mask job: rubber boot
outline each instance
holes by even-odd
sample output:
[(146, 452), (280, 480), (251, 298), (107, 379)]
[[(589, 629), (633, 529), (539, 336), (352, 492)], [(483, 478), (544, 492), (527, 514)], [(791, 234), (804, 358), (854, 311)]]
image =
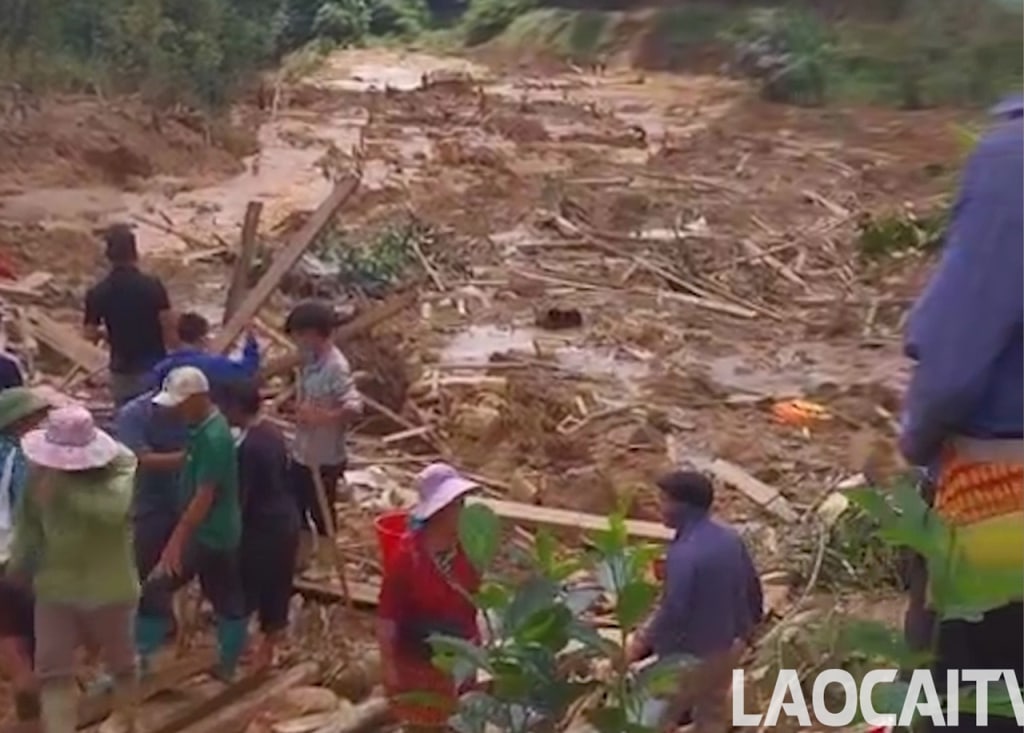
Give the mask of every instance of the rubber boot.
[(217, 621), (216, 635), (218, 644), (219, 660), (216, 676), (223, 681), (228, 682), (233, 680), (237, 671), (238, 665), (245, 648), (248, 629), (248, 620), (244, 618), (238, 619), (229, 619), (220, 617)]
[(75, 733), (77, 726), (77, 705), (75, 684), (73, 678), (61, 678), (54, 680), (49, 680), (42, 684), (40, 691), (41, 720), (43, 733)]
[(113, 688), (113, 707), (111, 715), (99, 726), (98, 733), (134, 733), (136, 726), (136, 717), (138, 701), (138, 681), (136, 675), (131, 675), (116, 678)]
[(149, 663), (152, 657), (166, 642), (171, 625), (169, 620), (158, 616), (144, 616), (140, 614), (136, 617), (135, 628), (135, 642), (140, 664), (140, 669), (144, 674), (148, 669)]

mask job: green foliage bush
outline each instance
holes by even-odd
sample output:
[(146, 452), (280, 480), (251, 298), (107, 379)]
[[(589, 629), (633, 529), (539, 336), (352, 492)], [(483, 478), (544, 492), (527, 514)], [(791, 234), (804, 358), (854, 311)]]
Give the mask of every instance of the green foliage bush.
[[(945, 0), (902, 0), (885, 5), (885, 12), (863, 10), (852, 1), (837, 21), (781, 1), (768, 3), (769, 11), (706, 0), (656, 9), (652, 21), (640, 27), (619, 22), (626, 13), (609, 10), (598, 0), (570, 8), (536, 0), (0, 0), (0, 79), (15, 80), (28, 87), (111, 92), (141, 90), (159, 103), (183, 102), (209, 108), (224, 104), (252, 72), (273, 64), (295, 49), (359, 43), (369, 36), (410, 38), (425, 30), (456, 22), (463, 42), (471, 47), (518, 28), (533, 29), (521, 42), (553, 45), (552, 50), (581, 62), (620, 44), (647, 49), (643, 64), (667, 69), (686, 68), (693, 50), (702, 52), (715, 43), (748, 43), (757, 38), (771, 38), (788, 57), (781, 67), (760, 76), (766, 97), (779, 101), (804, 104), (844, 101), (893, 104), (911, 109), (942, 104), (985, 104), (1020, 84), (1024, 42), (1020, 30), (1020, 2)], [(644, 38), (615, 38), (615, 27), (632, 28)]]
[(359, 41), (364, 37), (368, 30), (370, 21), (370, 12), (363, 0), (329, 0), (322, 4), (316, 13), (313, 20), (312, 29), (314, 36), (328, 39), (338, 44), (347, 44)]
[(462, 23), (465, 43), (471, 46), (478, 45), (492, 39), (503, 31), (518, 17), (531, 9), (535, 4), (533, 0), (471, 0)]

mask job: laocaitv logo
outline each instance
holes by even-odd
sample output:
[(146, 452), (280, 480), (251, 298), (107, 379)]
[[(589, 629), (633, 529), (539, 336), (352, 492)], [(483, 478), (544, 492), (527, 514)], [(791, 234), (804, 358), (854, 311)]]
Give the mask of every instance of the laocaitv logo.
[[(948, 670), (941, 688), (928, 670), (915, 670), (906, 684), (897, 684), (897, 669), (870, 670), (858, 682), (849, 671), (841, 669), (822, 670), (813, 680), (810, 705), (806, 699), (797, 670), (780, 670), (766, 711), (762, 713), (745, 711), (744, 686), (744, 669), (735, 669), (732, 680), (732, 726), (766, 729), (794, 721), (801, 726), (847, 727), (859, 720), (882, 730), (894, 726), (907, 727), (917, 718), (930, 720), (934, 727), (955, 727), (972, 719), (979, 726), (986, 726), (993, 715), (1016, 718), (1016, 724), (1024, 728), (1024, 696), (1015, 672), (1011, 670)], [(887, 704), (881, 706), (875, 690), (883, 685), (890, 686), (886, 692)], [(957, 690), (957, 694), (940, 694), (940, 690)], [(888, 709), (878, 710), (876, 704)]]

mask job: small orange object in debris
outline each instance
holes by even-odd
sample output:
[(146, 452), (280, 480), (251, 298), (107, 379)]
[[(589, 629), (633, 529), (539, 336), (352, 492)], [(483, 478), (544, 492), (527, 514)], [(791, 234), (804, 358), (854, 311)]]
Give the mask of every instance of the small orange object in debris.
[(774, 404), (772, 411), (774, 416), (782, 423), (800, 427), (805, 427), (816, 422), (831, 419), (831, 416), (824, 407), (815, 403), (801, 400), (790, 400)]

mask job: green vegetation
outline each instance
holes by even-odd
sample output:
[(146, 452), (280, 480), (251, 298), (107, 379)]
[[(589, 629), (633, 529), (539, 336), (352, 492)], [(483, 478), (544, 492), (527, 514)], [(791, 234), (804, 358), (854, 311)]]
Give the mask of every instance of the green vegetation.
[[(985, 105), (1020, 85), (1024, 40), (1020, 31), (1021, 6), (986, 0), (905, 0), (878, 7), (852, 2), (829, 18), (801, 3), (726, 4), (700, 0), (647, 11), (642, 22), (621, 11), (569, 10), (539, 7), (507, 23), (510, 9), (524, 5), (516, 0), (472, 0), (470, 8), (506, 8), (500, 16), (508, 27), (499, 39), (502, 43), (556, 54), (578, 63), (612, 51), (621, 51), (631, 63), (644, 68), (671, 70), (731, 68), (732, 72), (758, 80), (767, 99), (794, 104), (858, 103), (879, 104), (913, 109), (941, 105)], [(497, 31), (494, 23), (482, 33), (465, 34), (468, 43), (490, 39)]]
[(767, 98), (783, 102), (812, 105), (848, 101), (896, 105), (911, 108), (948, 104), (984, 104), (1021, 83), (1020, 4), (993, 0), (904, 0), (888, 3), (841, 2), (828, 18), (812, 4), (769, 0), (761, 4), (738, 4), (705, 0), (644, 8), (595, 2), (592, 8), (531, 0), (1, 0), (0, 11), (0, 80), (17, 81), (29, 90), (58, 89), (99, 92), (141, 91), (158, 104), (181, 102), (206, 108), (221, 105), (256, 71), (278, 65), (287, 54), (304, 48), (317, 52), (383, 38), (408, 40), (440, 36), (470, 47), (493, 41), (584, 63), (621, 51), (641, 68), (713, 70), (725, 66), (759, 81)]
[[(656, 601), (659, 589), (648, 579), (653, 560), (661, 553), (658, 547), (631, 542), (622, 513), (611, 517), (608, 529), (592, 537), (593, 551), (585, 555), (564, 554), (548, 531), (538, 531), (531, 554), (507, 559), (518, 567), (511, 575), (495, 572), (495, 562), (502, 548), (500, 520), (487, 506), (467, 506), (460, 520), (460, 537), (467, 554), (486, 579), (473, 601), (482, 612), (488, 628), (487, 639), (478, 645), (456, 637), (438, 635), (431, 637), (436, 663), (462, 681), (486, 672), (492, 679), (487, 691), (475, 690), (462, 696), (453, 728), (464, 733), (483, 733), (496, 729), (513, 733), (564, 730), (559, 724), (583, 716), (600, 733), (654, 733), (653, 718), (660, 710), (654, 696), (670, 691), (676, 675), (690, 660), (681, 657), (662, 659), (640, 670), (625, 663), (626, 632), (644, 620)], [(602, 596), (612, 599), (610, 610), (619, 628), (618, 635), (603, 635), (581, 618)], [(583, 568), (595, 576), (597, 585), (573, 587), (569, 579)], [(595, 661), (608, 671), (598, 679), (588, 672)]]
[(310, 45), (318, 47), (361, 42), (371, 31), (381, 36), (411, 36), (419, 32), (430, 15), (423, 0), (2, 0), (0, 6), (0, 78), (19, 82), (30, 91), (49, 89), (100, 92), (141, 91), (156, 104), (185, 103), (207, 108), (223, 105), (252, 72), (279, 62), (286, 53)]
[[(463, 695), (451, 727), (465, 733), (481, 733), (494, 728), (515, 733), (572, 729), (572, 723), (585, 719), (600, 733), (653, 733), (660, 697), (674, 689), (678, 674), (694, 662), (688, 657), (661, 659), (644, 669), (625, 664), (625, 636), (646, 618), (657, 600), (658, 588), (648, 580), (651, 563), (664, 551), (629, 539), (622, 513), (611, 516), (608, 529), (593, 538), (586, 553), (566, 551), (546, 531), (540, 531), (528, 552), (504, 548), (499, 518), (487, 506), (467, 506), (460, 519), (460, 539), (469, 558), (484, 575), (483, 587), (472, 599), (485, 618), (488, 634), (479, 644), (446, 635), (432, 636), (436, 664), (462, 682), (484, 673), (492, 680), (486, 691), (476, 689)], [(957, 546), (957, 531), (928, 507), (910, 482), (903, 481), (887, 489), (860, 489), (847, 492), (858, 528), (870, 531), (872, 545), (916, 551), (928, 561), (933, 607), (943, 620), (971, 618), (1019, 594), (1020, 571), (985, 571), (970, 566)], [(759, 685), (754, 696), (772, 691), (779, 668), (796, 669), (802, 680), (810, 680), (816, 670), (842, 666), (859, 679), (872, 669), (911, 669), (931, 664), (935, 650), (910, 650), (900, 629), (881, 623), (842, 615), (804, 598), (806, 605), (798, 605), (756, 640), (749, 674)], [(873, 704), (878, 713), (900, 713), (911, 687), (906, 680), (875, 686)], [(584, 618), (595, 605), (608, 610), (617, 623), (614, 632), (601, 634)], [(1011, 716), (1008, 690), (989, 688), (988, 711)], [(967, 689), (961, 693), (960, 710), (974, 711), (977, 701)], [(414, 695), (425, 703), (430, 696)]]

